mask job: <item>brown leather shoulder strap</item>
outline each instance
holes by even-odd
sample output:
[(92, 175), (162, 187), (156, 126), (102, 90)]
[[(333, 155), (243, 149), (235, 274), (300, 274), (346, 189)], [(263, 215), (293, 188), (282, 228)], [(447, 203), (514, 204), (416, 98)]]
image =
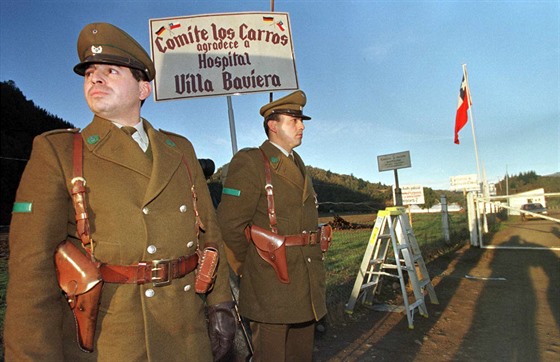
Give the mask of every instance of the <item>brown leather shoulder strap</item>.
[(268, 213), (271, 231), (278, 234), (277, 225), (277, 221), (275, 209), (272, 180), (271, 173), (271, 168), (270, 163), (262, 148), (259, 147), (263, 158), (265, 173), (265, 181), (266, 179), (265, 189), (267, 197), (268, 209)]
[(93, 249), (94, 245), (90, 236), (90, 231), (85, 194), (86, 192), (86, 181), (83, 177), (83, 141), (81, 133), (75, 133), (73, 141), (73, 177), (71, 181), (72, 188), (71, 189), (72, 199), (75, 211), (77, 233), (81, 240), (82, 244), (91, 256), (93, 259)]
[(195, 228), (196, 228), (195, 232), (198, 238), (200, 231), (200, 230), (204, 230), (205, 228), (200, 217), (197, 206), (197, 198), (198, 198), (195, 187), (195, 183), (189, 166), (184, 156), (183, 155), (182, 160), (182, 161), (185, 166), (187, 170), (188, 175), (192, 185), (191, 190), (191, 194), (193, 202), (193, 208), (195, 215), (196, 220), (195, 223)]

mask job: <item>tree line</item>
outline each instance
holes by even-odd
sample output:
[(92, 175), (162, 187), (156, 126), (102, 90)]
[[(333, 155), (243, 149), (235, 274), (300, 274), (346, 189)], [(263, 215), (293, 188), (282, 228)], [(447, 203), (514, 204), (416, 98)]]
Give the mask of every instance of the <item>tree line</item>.
[(33, 138), (40, 134), (54, 129), (67, 128), (75, 128), (75, 126), (52, 114), (38, 106), (32, 101), (27, 99), (14, 82), (10, 81), (0, 82), (0, 167), (2, 171), (0, 178), (1, 197), (0, 202), (0, 225), (8, 225), (11, 217), (11, 211), (19, 181), (31, 153)]
[[(2, 170), (0, 178), (1, 195), (0, 202), (0, 225), (9, 225), (12, 207), (18, 184), (30, 154), (34, 137), (50, 130), (64, 128), (76, 128), (72, 124), (56, 116), (36, 105), (32, 100), (28, 100), (12, 80), (0, 83), (0, 166)], [(392, 205), (392, 186), (369, 182), (351, 175), (338, 174), (328, 170), (306, 166), (312, 177), (319, 202), (319, 212), (324, 213), (367, 213), (376, 211)], [(518, 175), (506, 177), (497, 184), (498, 194), (505, 195), (507, 187), (510, 194), (542, 187), (548, 192), (560, 192), (560, 184), (556, 176), (539, 176), (533, 170)], [(463, 193), (444, 190), (434, 190), (428, 187), (424, 187), (425, 204), (419, 206), (429, 208), (439, 202), (441, 195), (446, 195), (448, 203), (457, 203), (464, 207), (465, 201)], [(225, 167), (221, 166), (209, 180), (209, 188), (217, 203), (221, 192), (221, 176)]]

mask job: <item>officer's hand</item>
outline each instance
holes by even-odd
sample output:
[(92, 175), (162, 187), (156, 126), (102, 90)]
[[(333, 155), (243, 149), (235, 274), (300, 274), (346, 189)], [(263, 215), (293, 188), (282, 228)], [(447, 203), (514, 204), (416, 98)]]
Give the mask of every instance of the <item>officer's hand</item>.
[(209, 335), (212, 347), (214, 361), (226, 361), (231, 354), (237, 326), (237, 320), (234, 313), (235, 302), (231, 301), (214, 305), (208, 307), (209, 331)]

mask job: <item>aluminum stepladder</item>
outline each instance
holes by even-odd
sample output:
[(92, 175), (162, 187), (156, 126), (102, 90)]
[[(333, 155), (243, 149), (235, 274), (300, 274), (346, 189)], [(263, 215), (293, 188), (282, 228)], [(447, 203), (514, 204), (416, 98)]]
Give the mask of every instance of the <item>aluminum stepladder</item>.
[[(422, 316), (428, 316), (425, 300), (425, 290), (429, 294), (431, 303), (435, 304), (439, 303), (416, 238), (414, 234), (405, 209), (401, 207), (391, 207), (378, 212), (376, 220), (349, 300), (344, 311), (351, 314), (357, 301), (360, 298), (363, 304), (373, 304), (373, 298), (383, 276), (399, 279), (409, 329), (413, 329), (413, 319), (416, 308)], [(410, 301), (406, 288), (406, 282), (404, 276), (406, 270), (413, 291), (412, 302)], [(394, 260), (388, 260), (389, 247), (393, 248)]]

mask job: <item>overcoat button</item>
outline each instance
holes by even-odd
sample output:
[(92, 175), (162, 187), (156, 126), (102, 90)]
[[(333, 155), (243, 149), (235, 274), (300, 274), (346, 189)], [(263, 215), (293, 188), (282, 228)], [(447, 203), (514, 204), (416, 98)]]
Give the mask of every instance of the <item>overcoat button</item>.
[(181, 205), (179, 209), (181, 213), (185, 213), (187, 210), (187, 206), (185, 205)]
[(157, 249), (157, 247), (153, 245), (149, 245), (147, 248), (147, 252), (150, 254), (152, 254), (156, 253)]
[(183, 288), (185, 292), (189, 291), (191, 289), (191, 285), (185, 285), (184, 288)]
[(311, 258), (308, 258), (307, 260), (310, 264), (311, 262)]
[(142, 211), (145, 215), (149, 214), (149, 209), (148, 207), (144, 207), (142, 210)]
[(148, 289), (146, 290), (145, 291), (145, 296), (148, 298), (150, 298), (154, 296), (155, 295), (155, 291), (152, 289)]
[(194, 242), (193, 241), (189, 241), (187, 244), (187, 247), (191, 248), (192, 246), (193, 248)]

